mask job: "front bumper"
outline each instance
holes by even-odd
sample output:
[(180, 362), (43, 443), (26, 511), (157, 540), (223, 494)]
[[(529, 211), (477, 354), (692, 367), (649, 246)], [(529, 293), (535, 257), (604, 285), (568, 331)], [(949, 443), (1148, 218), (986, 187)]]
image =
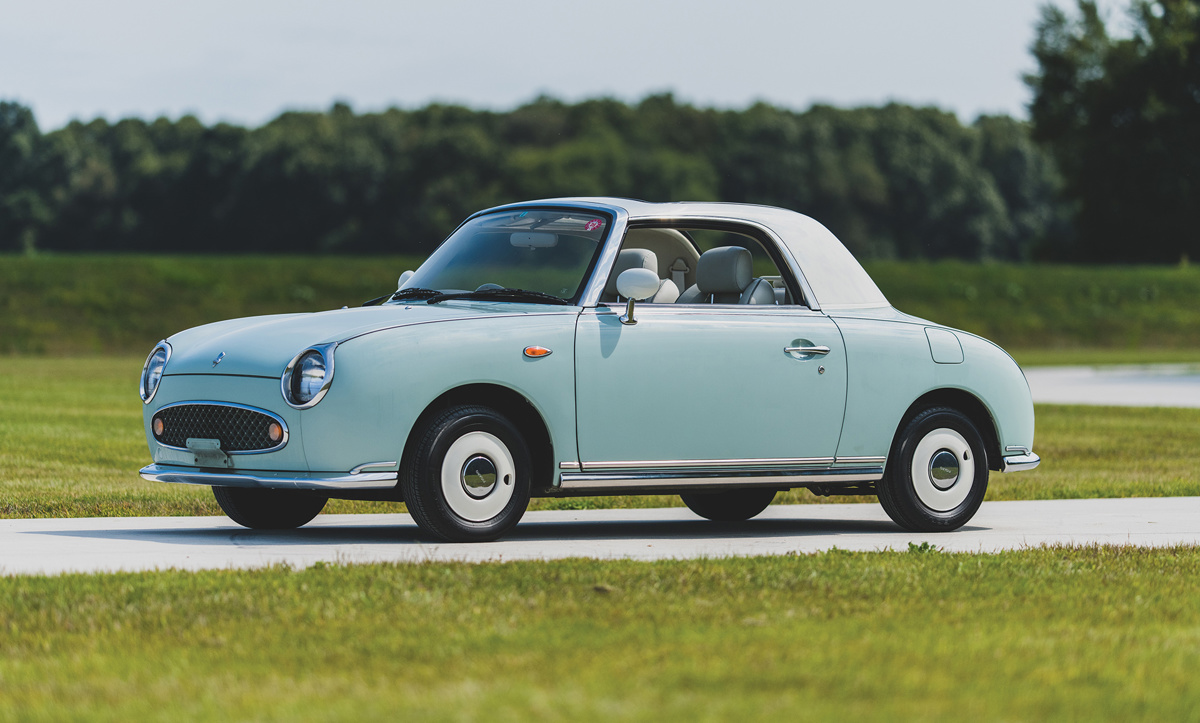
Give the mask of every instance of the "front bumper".
[(1002, 473), (1015, 472), (1031, 470), (1037, 467), (1040, 463), (1040, 456), (1030, 451), (1029, 453), (1002, 458)]
[(316, 490), (376, 490), (395, 488), (399, 476), (396, 471), (348, 473), (324, 473), (215, 470), (160, 464), (152, 464), (140, 469), (140, 476), (151, 481), (212, 486), (277, 489)]

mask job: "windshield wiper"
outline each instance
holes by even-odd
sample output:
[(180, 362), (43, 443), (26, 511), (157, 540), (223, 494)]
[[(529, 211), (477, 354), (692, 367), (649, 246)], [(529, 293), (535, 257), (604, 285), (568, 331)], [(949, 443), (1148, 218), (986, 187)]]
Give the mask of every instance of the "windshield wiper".
[(363, 303), (362, 306), (371, 306), (380, 305), (388, 301), (408, 299), (423, 299), (438, 295), (440, 292), (431, 289), (416, 287), (410, 287), (375, 298)]
[(512, 288), (491, 288), (469, 292), (449, 293), (442, 293), (429, 297), (426, 303), (432, 304), (448, 300), (469, 299), (521, 302), (544, 303), (562, 305), (570, 305), (569, 301), (553, 295), (537, 291)]
[(419, 287), (410, 287), (396, 291), (391, 295), (390, 300), (417, 299), (424, 299), (439, 295), (441, 292), (431, 289)]

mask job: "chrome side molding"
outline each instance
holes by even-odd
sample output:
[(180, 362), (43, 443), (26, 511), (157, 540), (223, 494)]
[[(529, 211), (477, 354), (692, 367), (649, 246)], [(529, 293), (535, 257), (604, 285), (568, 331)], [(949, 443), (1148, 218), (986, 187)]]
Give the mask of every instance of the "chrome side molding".
[(685, 489), (712, 486), (765, 486), (794, 487), (811, 483), (834, 484), (853, 484), (879, 481), (883, 476), (883, 466), (851, 468), (727, 470), (706, 472), (694, 470), (612, 473), (562, 472), (559, 489), (566, 491), (583, 490), (601, 492), (655, 488), (663, 489), (674, 488)]
[[(673, 460), (582, 462), (581, 469), (585, 472), (595, 472), (621, 470), (644, 470), (648, 471), (689, 469), (696, 470), (725, 470), (740, 469), (751, 470), (768, 468), (787, 468), (801, 466), (827, 466), (835, 463), (835, 457), (813, 457), (809, 458), (761, 458), (727, 459)], [(569, 463), (562, 463), (559, 468), (568, 469), (564, 465)]]
[(864, 456), (842, 457), (840, 456), (836, 458), (836, 464), (869, 465), (885, 465), (887, 457), (882, 456)]
[(836, 459), (825, 456), (805, 456), (804, 458), (724, 460), (674, 460), (631, 462), (582, 462), (570, 461), (558, 462), (558, 469), (570, 472), (597, 472), (607, 470), (655, 470), (655, 468), (678, 468), (682, 467), (709, 468), (725, 468), (729, 467), (754, 468), (778, 466), (787, 467), (798, 465), (809, 466), (839, 465), (866, 466), (887, 464), (887, 456), (840, 456)]

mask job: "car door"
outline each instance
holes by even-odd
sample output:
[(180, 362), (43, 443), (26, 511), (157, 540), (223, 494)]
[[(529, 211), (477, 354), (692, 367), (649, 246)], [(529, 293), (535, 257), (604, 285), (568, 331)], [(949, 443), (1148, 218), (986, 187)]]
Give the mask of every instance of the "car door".
[[(787, 467), (833, 464), (841, 429), (846, 395), (846, 358), (839, 328), (825, 315), (802, 306), (686, 306), (638, 304), (635, 325), (625, 325), (618, 319), (624, 307), (585, 309), (578, 319), (576, 337), (576, 399), (580, 467), (583, 471), (622, 470), (650, 471), (677, 468)], [(827, 347), (828, 353), (795, 351), (802, 347)]]

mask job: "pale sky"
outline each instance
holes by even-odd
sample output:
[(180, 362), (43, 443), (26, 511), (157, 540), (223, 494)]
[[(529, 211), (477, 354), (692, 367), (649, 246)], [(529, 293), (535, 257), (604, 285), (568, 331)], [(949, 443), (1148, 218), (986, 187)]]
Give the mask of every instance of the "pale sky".
[[(605, 95), (632, 102), (652, 93), (671, 91), (681, 102), (738, 109), (759, 100), (801, 111), (816, 102), (845, 106), (882, 104), (890, 100), (946, 108), (968, 122), (982, 112), (1025, 116), (1029, 95), (1020, 78), (1035, 67), (1028, 51), (1042, 0), (695, 0), (687, 1), (621, 0), (587, 3), (564, 0), (463, 1), (459, 0), (211, 0), (184, 3), (167, 0), (107, 0), (103, 2), (52, 0), (0, 0), (0, 97), (32, 107), (43, 130), (57, 129), (72, 119), (197, 115), (204, 121), (259, 125), (288, 109), (323, 110), (339, 99), (361, 113), (390, 107), (415, 108), (436, 100), (499, 110), (511, 109), (544, 93), (570, 102)], [(1069, 8), (1072, 0), (1053, 0)]]

